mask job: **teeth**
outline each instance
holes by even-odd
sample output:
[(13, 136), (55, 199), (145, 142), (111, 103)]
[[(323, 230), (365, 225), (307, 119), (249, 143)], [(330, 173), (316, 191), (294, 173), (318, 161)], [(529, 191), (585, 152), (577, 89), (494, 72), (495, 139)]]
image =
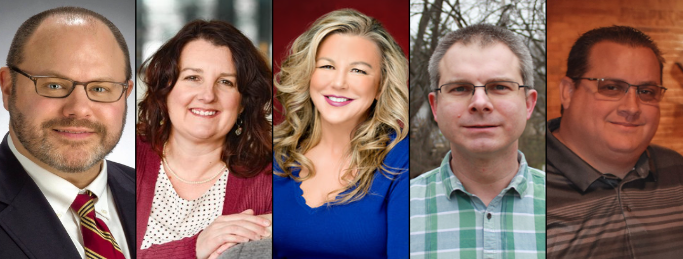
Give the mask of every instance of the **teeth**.
[(210, 116), (215, 114), (217, 112), (215, 111), (202, 111), (194, 109), (191, 109), (191, 112), (198, 115), (205, 116)]
[(329, 99), (335, 102), (345, 102), (349, 100), (346, 98), (340, 98), (328, 96)]

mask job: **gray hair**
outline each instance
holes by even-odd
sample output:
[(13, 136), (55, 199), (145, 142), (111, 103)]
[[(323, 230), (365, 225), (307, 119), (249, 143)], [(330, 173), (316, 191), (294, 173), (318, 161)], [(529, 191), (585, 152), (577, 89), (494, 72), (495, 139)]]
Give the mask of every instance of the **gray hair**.
[(439, 42), (430, 59), (428, 69), (430, 77), (430, 86), (432, 90), (437, 88), (440, 77), (439, 70), (439, 64), (449, 48), (456, 43), (461, 42), (465, 45), (478, 42), (482, 48), (494, 43), (499, 42), (503, 43), (517, 56), (520, 61), (521, 75), (525, 86), (530, 86), (524, 89), (533, 89), (534, 85), (534, 80), (533, 61), (529, 50), (521, 38), (510, 31), (504, 28), (488, 24), (475, 24), (446, 34)]

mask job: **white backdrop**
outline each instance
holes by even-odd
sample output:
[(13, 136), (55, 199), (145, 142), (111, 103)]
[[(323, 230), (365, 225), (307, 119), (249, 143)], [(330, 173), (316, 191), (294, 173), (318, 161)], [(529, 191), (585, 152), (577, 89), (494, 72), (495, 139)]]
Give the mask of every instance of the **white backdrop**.
[[(129, 57), (135, 79), (135, 64), (134, 60), (135, 50), (135, 0), (129, 0), (122, 1), (100, 0), (23, 0), (19, 1), (11, 0), (0, 0), (0, 66), (6, 66), (6, 57), (15, 32), (22, 23), (31, 16), (48, 9), (63, 6), (75, 6), (89, 9), (101, 14), (114, 23), (123, 34), (129, 49)], [(135, 123), (135, 94), (131, 94), (127, 100), (128, 109), (126, 117), (127, 121), (120, 141), (111, 154), (107, 156), (108, 160), (115, 161), (131, 167), (135, 167), (135, 133), (134, 129)], [(0, 108), (0, 138), (7, 134), (9, 126), (9, 114), (6, 109)]]

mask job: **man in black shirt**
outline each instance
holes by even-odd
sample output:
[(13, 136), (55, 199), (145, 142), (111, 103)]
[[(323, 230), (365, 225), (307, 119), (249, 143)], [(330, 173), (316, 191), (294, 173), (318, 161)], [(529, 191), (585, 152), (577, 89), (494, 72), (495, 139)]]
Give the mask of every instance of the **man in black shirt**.
[(547, 183), (547, 250), (549, 258), (681, 258), (683, 250), (683, 157), (672, 150), (650, 145), (659, 123), (660, 113), (659, 104), (666, 90), (662, 85), (662, 69), (664, 60), (657, 46), (648, 36), (634, 28), (623, 26), (613, 26), (591, 30), (580, 37), (570, 51), (566, 75), (560, 83), (560, 97), (562, 105), (562, 117), (550, 120), (547, 135), (548, 178)]

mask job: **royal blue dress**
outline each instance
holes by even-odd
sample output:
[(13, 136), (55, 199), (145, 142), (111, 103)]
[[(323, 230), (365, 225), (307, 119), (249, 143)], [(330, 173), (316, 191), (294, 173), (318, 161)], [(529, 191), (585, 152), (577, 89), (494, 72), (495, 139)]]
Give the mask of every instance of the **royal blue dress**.
[[(306, 203), (299, 183), (290, 178), (273, 175), (273, 238), (274, 258), (408, 258), (409, 244), (409, 153), (408, 137), (399, 142), (385, 157), (384, 164), (393, 172), (402, 172), (397, 175), (382, 174), (376, 171), (368, 194), (358, 201), (343, 205), (324, 205), (311, 209)], [(282, 171), (274, 159), (274, 171)], [(299, 170), (292, 172), (298, 177)]]

